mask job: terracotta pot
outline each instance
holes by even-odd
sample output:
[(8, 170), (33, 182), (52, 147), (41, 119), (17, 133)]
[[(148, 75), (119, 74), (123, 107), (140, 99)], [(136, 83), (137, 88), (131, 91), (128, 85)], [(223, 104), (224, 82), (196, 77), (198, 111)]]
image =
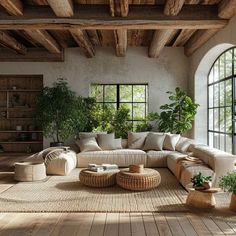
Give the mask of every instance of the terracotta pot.
[(210, 189), (212, 185), (211, 182), (205, 182), (204, 181), (203, 186), (205, 189)]
[(231, 210), (236, 211), (236, 194), (232, 194), (231, 198), (230, 207)]

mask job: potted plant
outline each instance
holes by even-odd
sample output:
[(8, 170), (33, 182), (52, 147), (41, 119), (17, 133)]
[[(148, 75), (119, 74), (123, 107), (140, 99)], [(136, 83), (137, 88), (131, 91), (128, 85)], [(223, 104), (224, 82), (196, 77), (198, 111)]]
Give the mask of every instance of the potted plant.
[(230, 208), (231, 210), (236, 211), (236, 171), (231, 171), (233, 172), (229, 172), (224, 176), (220, 178), (219, 186), (225, 191), (232, 193), (231, 197)]
[(193, 183), (193, 187), (197, 190), (203, 190), (210, 189), (211, 185), (212, 177), (210, 176), (206, 176), (204, 175), (200, 172), (194, 176), (193, 177), (192, 179), (191, 177), (191, 182)]
[(51, 138), (54, 141), (50, 143), (50, 146), (63, 146), (65, 141), (73, 135), (76, 134), (81, 126), (84, 127), (87, 121), (84, 112), (82, 112), (85, 103), (82, 97), (76, 96), (75, 92), (71, 91), (66, 81), (62, 79), (58, 79), (53, 85), (52, 87), (44, 87), (41, 93), (37, 98), (36, 103), (36, 120), (37, 124), (41, 127), (44, 133), (44, 136)]

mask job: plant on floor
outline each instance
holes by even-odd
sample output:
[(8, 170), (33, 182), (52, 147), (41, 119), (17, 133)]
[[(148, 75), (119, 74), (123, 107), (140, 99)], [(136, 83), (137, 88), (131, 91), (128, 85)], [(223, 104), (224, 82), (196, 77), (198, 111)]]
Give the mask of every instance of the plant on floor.
[(206, 176), (204, 175), (200, 172), (191, 178), (191, 180), (192, 184), (193, 182), (193, 187), (197, 189), (206, 189), (210, 188), (210, 186), (209, 182), (212, 181), (212, 177), (210, 176)]
[(144, 119), (144, 121), (137, 124), (135, 131), (137, 132), (141, 132), (150, 131), (154, 129), (154, 126), (155, 128), (159, 119), (159, 114), (155, 112), (150, 112), (150, 114), (149, 112), (145, 121)]
[(169, 98), (171, 102), (171, 103), (163, 105), (160, 108), (162, 111), (159, 118), (158, 125), (158, 129), (163, 132), (169, 132), (174, 133), (181, 134), (192, 128), (192, 123), (196, 114), (197, 110), (198, 104), (194, 103), (190, 97), (183, 91), (180, 88), (176, 87), (175, 92), (171, 92), (169, 91), (166, 93), (170, 94)]
[(86, 118), (83, 113), (85, 108), (84, 109), (85, 100), (81, 97), (76, 96), (75, 92), (70, 89), (66, 81), (62, 79), (58, 79), (53, 85), (52, 87), (44, 87), (41, 93), (37, 98), (36, 103), (36, 119), (37, 123), (43, 130), (45, 136), (53, 139), (53, 143), (50, 144), (53, 146), (63, 145), (63, 142), (69, 138), (73, 135), (79, 130), (83, 130), (86, 126), (87, 122)]

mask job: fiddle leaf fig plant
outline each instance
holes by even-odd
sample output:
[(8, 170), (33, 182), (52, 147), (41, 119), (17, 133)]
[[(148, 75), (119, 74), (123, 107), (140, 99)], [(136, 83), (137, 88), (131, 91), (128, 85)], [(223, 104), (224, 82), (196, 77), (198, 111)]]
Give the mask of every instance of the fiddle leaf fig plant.
[(158, 125), (159, 131), (166, 132), (181, 134), (192, 128), (192, 123), (196, 114), (197, 110), (198, 104), (194, 103), (190, 97), (183, 91), (179, 88), (177, 87), (174, 92), (172, 92), (168, 91), (170, 103), (168, 104), (163, 105), (159, 108), (162, 110), (160, 114), (159, 119)]

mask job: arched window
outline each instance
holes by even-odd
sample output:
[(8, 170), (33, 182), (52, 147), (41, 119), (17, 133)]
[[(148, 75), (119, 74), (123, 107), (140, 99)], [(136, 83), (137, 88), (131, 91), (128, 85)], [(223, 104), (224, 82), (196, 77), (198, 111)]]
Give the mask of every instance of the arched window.
[(210, 70), (208, 77), (208, 144), (213, 147), (232, 153), (236, 153), (235, 146), (235, 126), (233, 121), (235, 112), (235, 108), (236, 76), (236, 46), (226, 51), (217, 58)]

